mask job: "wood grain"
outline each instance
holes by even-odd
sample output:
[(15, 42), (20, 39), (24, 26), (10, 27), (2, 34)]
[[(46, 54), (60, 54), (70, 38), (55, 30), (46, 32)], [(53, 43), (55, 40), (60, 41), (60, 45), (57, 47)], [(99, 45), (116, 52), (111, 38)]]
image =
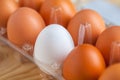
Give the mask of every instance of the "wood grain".
[(9, 47), (1, 42), (0, 43), (0, 80), (55, 80), (53, 77), (48, 75), (44, 73), (32, 62), (25, 57), (21, 55), (21, 54), (14, 50)]

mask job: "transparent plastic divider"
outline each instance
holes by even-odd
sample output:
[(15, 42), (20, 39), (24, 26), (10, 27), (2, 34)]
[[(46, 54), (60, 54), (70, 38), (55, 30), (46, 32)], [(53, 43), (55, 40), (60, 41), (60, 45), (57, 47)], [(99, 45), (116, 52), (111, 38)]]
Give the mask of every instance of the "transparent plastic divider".
[[(82, 45), (80, 44), (87, 43), (92, 44), (93, 43), (92, 38), (92, 29), (91, 24), (85, 23), (87, 24), (80, 24), (79, 30), (78, 33), (78, 45)], [(85, 40), (85, 38), (86, 38), (86, 39)]]
[(120, 41), (115, 41), (113, 42), (112, 42), (111, 46), (110, 55), (110, 59), (109, 62), (110, 60), (109, 65), (111, 65), (116, 63), (120, 63)]
[[(0, 48), (1, 50), (3, 46), (4, 49), (4, 47), (8, 47), (7, 48), (3, 50), (7, 53), (6, 54), (2, 53), (0, 53), (0, 70), (3, 69), (4, 71), (3, 67), (5, 65), (10, 67), (4, 70), (8, 71), (6, 70), (8, 70), (10, 73), (9, 73), (4, 72), (3, 70), (3, 73), (5, 73), (7, 74), (2, 75), (2, 72), (0, 73), (0, 80), (5, 80), (3, 79), (7, 80), (7, 79), (9, 80), (9, 78), (7, 78), (15, 75), (16, 76), (16, 74), (20, 74), (21, 71), (21, 73), (23, 72), (30, 69), (31, 67), (31, 71), (35, 70), (33, 69), (34, 67), (37, 71), (37, 74), (36, 72), (32, 72), (37, 75), (34, 76), (38, 76), (39, 79), (36, 79), (39, 80), (40, 78), (40, 80), (44, 79), (45, 80), (58, 80), (56, 79), (55, 79), (54, 75), (53, 75), (49, 73), (43, 69), (42, 70), (42, 66), (40, 66), (40, 64), (42, 65), (42, 63), (34, 59), (32, 59), (34, 58), (27, 53), (27, 52), (13, 44), (3, 36), (0, 36)], [(29, 75), (33, 73), (28, 74), (30, 73), (25, 72), (22, 79), (24, 79), (25, 74), (26, 75)], [(15, 72), (14, 69), (10, 71), (10, 69), (14, 68), (14, 67), (18, 67), (18, 72), (17, 70), (16, 72), (16, 68), (15, 68)], [(19, 68), (18, 66), (20, 66), (18, 65), (23, 66), (21, 70), (21, 66), (20, 69), (20, 70), (19, 72)], [(14, 52), (10, 52), (6, 50), (9, 48), (9, 50), (11, 50)], [(10, 60), (6, 60), (9, 59), (10, 56)], [(10, 66), (9, 64), (10, 62), (11, 64)], [(13, 62), (14, 62), (13, 65), (12, 64), (12, 63)], [(4, 60), (2, 59), (5, 58)], [(11, 62), (11, 60), (13, 61)], [(13, 76), (12, 78), (14, 78)], [(14, 77), (16, 78), (18, 77)], [(17, 79), (13, 79), (15, 80)], [(39, 72), (41, 73), (38, 73)]]

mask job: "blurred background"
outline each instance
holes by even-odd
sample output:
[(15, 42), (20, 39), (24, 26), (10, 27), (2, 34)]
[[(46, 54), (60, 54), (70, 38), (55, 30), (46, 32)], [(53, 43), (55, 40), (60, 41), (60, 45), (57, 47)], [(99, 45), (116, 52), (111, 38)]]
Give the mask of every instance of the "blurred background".
[(100, 14), (101, 14), (105, 21), (107, 25), (112, 26), (110, 25), (115, 25), (119, 26), (120, 24), (119, 20), (120, 22), (120, 14), (119, 16), (120, 12), (120, 0), (72, 0), (76, 7), (78, 11), (84, 8), (87, 8), (92, 9), (96, 11)]
[(89, 3), (89, 2), (100, 1), (106, 1), (118, 6), (120, 6), (120, 0), (71, 0), (75, 3), (78, 4), (82, 4), (82, 6)]

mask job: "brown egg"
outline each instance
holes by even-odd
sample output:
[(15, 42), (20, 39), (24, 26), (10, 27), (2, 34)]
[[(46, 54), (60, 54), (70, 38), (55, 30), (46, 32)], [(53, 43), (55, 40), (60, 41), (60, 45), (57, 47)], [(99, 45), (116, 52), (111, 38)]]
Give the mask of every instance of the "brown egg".
[(42, 4), (45, 0), (19, 0), (19, 2), (20, 6), (25, 7), (29, 7), (35, 9), (35, 10), (39, 11)]
[(13, 0), (0, 0), (0, 27), (6, 27), (7, 26), (7, 22), (10, 15), (15, 11), (16, 11), (17, 8), (18, 10), (18, 4)]
[[(101, 51), (103, 56), (105, 60), (107, 65), (109, 64), (110, 59), (110, 55), (112, 44), (112, 43), (116, 41), (119, 42), (120, 40), (120, 27), (116, 26), (112, 26), (114, 27), (107, 28), (104, 32), (102, 32), (98, 39), (96, 43), (96, 47)], [(114, 52), (114, 54), (115, 54), (115, 53)]]
[[(91, 42), (92, 40), (91, 44), (95, 44), (98, 37), (103, 30), (105, 30), (105, 25), (103, 20), (101, 16), (95, 11), (88, 9), (84, 9), (80, 11), (71, 19), (71, 21), (69, 23), (67, 28), (71, 35), (74, 41), (75, 45), (78, 45), (79, 33), (80, 26), (85, 26), (90, 28), (86, 29), (89, 33), (85, 35), (85, 37), (84, 42), (87, 43), (89, 42), (87, 41), (89, 41), (87, 37), (91, 37)], [(82, 37), (82, 34), (81, 35)]]
[(75, 15), (76, 11), (71, 1), (69, 0), (46, 0), (41, 7), (40, 13), (44, 19), (46, 23), (46, 25), (53, 24), (51, 23), (56, 23), (61, 25), (65, 27), (67, 27), (68, 23), (73, 16)]
[(95, 47), (89, 44), (83, 44), (81, 45), (80, 45), (73, 49), (68, 56), (64, 62), (63, 67), (63, 75), (66, 80), (97, 80), (98, 78), (104, 70), (105, 68), (105, 64), (104, 59), (99, 50)]
[(15, 13), (11, 15), (8, 21), (7, 28), (8, 39), (15, 44), (19, 46), (23, 46), (25, 44), (29, 44), (34, 45), (36, 38), (40, 32), (45, 26), (44, 22), (42, 18), (39, 13), (38, 13), (34, 10), (30, 8), (24, 7), (19, 9), (18, 9)]
[(120, 62), (119, 64), (115, 64), (107, 68), (103, 73), (98, 80), (120, 80)]

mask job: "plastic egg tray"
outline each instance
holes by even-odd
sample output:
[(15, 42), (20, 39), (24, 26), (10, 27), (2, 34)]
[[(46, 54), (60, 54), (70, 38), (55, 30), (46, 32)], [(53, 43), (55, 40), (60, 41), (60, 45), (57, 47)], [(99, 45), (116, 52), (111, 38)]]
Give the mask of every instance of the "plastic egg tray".
[(33, 60), (33, 58), (25, 52), (22, 50), (18, 48), (14, 45), (9, 42), (5, 37), (1, 36), (0, 37), (0, 80), (56, 80), (55, 78), (50, 75), (46, 74), (42, 71), (38, 67)]
[[(54, 75), (48, 74), (43, 70), (41, 70), (41, 67), (38, 67), (32, 56), (31, 56), (24, 50), (11, 43), (7, 38), (6, 33), (6, 29), (2, 28), (0, 30), (0, 80), (58, 80), (54, 78)], [(72, 1), (76, 3), (77, 0), (74, 0)]]
[[(6, 35), (1, 35), (4, 34), (5, 30), (3, 29), (1, 29), (0, 32), (0, 80), (58, 80), (54, 78), (54, 75), (46, 74), (46, 72), (45, 72), (38, 67), (32, 57), (29, 55), (23, 50), (19, 48), (7, 40)], [(78, 4), (80, 0), (74, 0), (72, 1), (75, 3), (75, 7), (76, 5), (78, 10), (79, 9), (82, 7), (80, 6), (82, 5)], [(86, 3), (85, 1), (84, 3)]]

